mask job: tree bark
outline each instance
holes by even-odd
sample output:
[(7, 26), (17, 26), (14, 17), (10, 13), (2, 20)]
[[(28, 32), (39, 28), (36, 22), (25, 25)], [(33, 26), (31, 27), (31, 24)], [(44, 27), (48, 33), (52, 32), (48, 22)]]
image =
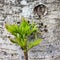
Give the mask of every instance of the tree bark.
[(27, 51), (25, 52), (24, 53), (25, 60), (28, 60), (28, 52)]

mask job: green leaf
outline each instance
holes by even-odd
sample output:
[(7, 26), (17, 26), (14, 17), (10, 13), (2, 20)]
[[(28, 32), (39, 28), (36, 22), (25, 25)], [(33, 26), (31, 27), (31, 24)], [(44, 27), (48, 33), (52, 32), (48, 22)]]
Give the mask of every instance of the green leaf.
[(18, 34), (18, 25), (16, 24), (10, 25), (12, 24), (5, 24), (5, 26), (8, 32), (9, 31), (11, 34), (16, 35), (17, 32)]
[(16, 41), (10, 38), (9, 38), (12, 43), (18, 43)]
[(38, 40), (31, 41), (28, 45), (28, 50), (29, 50), (34, 47), (41, 43), (42, 41), (42, 39), (36, 39)]

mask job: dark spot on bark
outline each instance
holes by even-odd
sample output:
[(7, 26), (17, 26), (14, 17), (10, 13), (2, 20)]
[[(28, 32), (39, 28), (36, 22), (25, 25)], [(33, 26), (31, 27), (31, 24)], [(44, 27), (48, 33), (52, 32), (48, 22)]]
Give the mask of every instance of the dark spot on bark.
[(27, 22), (30, 23), (30, 21)]
[(13, 56), (13, 54), (10, 55)]
[(17, 24), (20, 24), (20, 22), (17, 22)]
[(43, 30), (46, 32), (48, 32), (48, 30), (46, 29)]
[(52, 50), (49, 52), (52, 53)]
[(43, 26), (46, 28), (47, 28), (47, 25)]

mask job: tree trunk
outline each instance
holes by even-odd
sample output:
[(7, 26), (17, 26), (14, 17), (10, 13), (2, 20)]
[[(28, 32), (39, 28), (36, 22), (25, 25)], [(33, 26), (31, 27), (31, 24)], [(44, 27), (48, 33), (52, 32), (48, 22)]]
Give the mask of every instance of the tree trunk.
[(25, 52), (24, 53), (25, 60), (28, 60), (28, 52), (27, 51)]

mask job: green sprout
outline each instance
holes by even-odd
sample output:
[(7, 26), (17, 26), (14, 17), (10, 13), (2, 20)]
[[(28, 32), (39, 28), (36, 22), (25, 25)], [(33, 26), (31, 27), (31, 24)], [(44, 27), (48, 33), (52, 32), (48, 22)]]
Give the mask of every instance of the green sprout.
[(36, 46), (42, 42), (42, 39), (40, 38), (41, 39), (37, 38), (36, 40), (36, 38), (33, 40), (28, 40), (29, 36), (31, 36), (32, 32), (33, 34), (34, 32), (36, 37), (36, 34), (38, 31), (37, 25), (33, 23), (32, 24), (28, 23), (28, 20), (27, 22), (25, 18), (22, 18), (22, 20), (20, 24), (19, 25), (17, 24), (10, 24), (6, 23), (5, 26), (8, 32), (10, 32), (14, 37), (14, 39), (9, 38), (9, 40), (13, 43), (18, 44), (16, 45), (20, 46), (24, 53), (25, 59), (26, 60), (28, 60), (28, 51), (32, 48)]

